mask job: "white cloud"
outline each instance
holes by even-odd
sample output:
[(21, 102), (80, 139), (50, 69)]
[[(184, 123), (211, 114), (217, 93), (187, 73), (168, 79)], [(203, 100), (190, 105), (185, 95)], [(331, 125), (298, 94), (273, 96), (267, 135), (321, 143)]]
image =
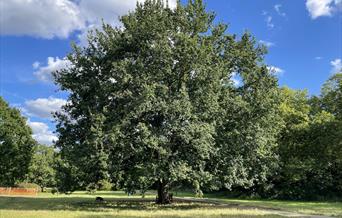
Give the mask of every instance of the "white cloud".
[(50, 145), (55, 141), (58, 139), (56, 135), (55, 136), (51, 130), (50, 132), (48, 125), (44, 123), (40, 122), (32, 122), (29, 120), (28, 119), (27, 123), (32, 129), (33, 132), (32, 137), (38, 142), (42, 144), (49, 145)]
[(50, 98), (39, 98), (35, 100), (29, 100), (25, 102), (24, 112), (28, 115), (37, 117), (42, 118), (52, 118), (52, 113), (57, 112), (55, 111), (60, 111), (61, 107), (66, 104), (66, 100), (58, 98), (48, 97)]
[(100, 0), (102, 1), (94, 0), (80, 0), (78, 5), (82, 15), (82, 18), (87, 22), (87, 26), (78, 36), (81, 45), (85, 46), (87, 43), (87, 39), (88, 31), (96, 29), (100, 29), (102, 24), (102, 19), (106, 23), (111, 24), (115, 26), (120, 26), (119, 16), (122, 16), (135, 8), (137, 2), (142, 2), (145, 0), (124, 0), (126, 1), (118, 0)]
[(278, 15), (285, 17), (286, 15), (286, 13), (282, 12), (281, 9), (282, 5), (281, 4), (277, 4), (273, 6), (275, 7), (274, 8)]
[(316, 60), (322, 60), (324, 58), (320, 56), (316, 56), (315, 59)]
[(314, 19), (320, 16), (329, 16), (331, 15), (331, 11), (332, 9), (330, 5), (333, 1), (334, 0), (307, 0), (306, 3), (307, 10), (308, 10), (312, 18)]
[(272, 74), (280, 76), (283, 75), (283, 73), (286, 71), (278, 67), (274, 66), (268, 66), (267, 68)]
[(33, 63), (32, 66), (34, 69), (38, 69), (40, 65), (41, 64), (37, 61)]
[(84, 19), (88, 21), (90, 23), (101, 23), (101, 19), (103, 19), (107, 22), (118, 22), (118, 17), (123, 15), (125, 14), (130, 10), (134, 9), (136, 5), (137, 2), (143, 2), (143, 0), (124, 0), (126, 1), (118, 0), (100, 0), (102, 1), (94, 0), (80, 0), (79, 5), (80, 10)]
[[(1, 31), (1, 35), (25, 35), (46, 38), (52, 38), (57, 37), (62, 38), (66, 38), (73, 32), (78, 30), (84, 33), (92, 26), (100, 27), (102, 18), (107, 23), (114, 25), (119, 25), (119, 17), (134, 9), (137, 2), (142, 2), (145, 0), (59, 0), (0, 0), (1, 17), (0, 21)], [(176, 0), (169, 0), (169, 7), (173, 9), (176, 5)]]
[[(102, 1), (94, 0), (79, 0), (79, 8), (84, 19), (88, 23), (87, 27), (82, 33), (78, 35), (81, 45), (87, 45), (87, 34), (89, 30), (100, 29), (102, 24), (102, 19), (106, 23), (116, 26), (121, 26), (119, 19), (122, 16), (133, 10), (136, 6), (137, 2), (142, 3), (146, 0), (100, 0)], [(175, 8), (177, 4), (177, 0), (169, 0), (169, 8)]]
[(0, 0), (1, 17), (0, 21), (1, 31), (1, 35), (25, 35), (46, 38), (51, 38), (55, 37), (64, 38), (68, 37), (71, 32), (84, 27), (84, 22), (81, 18), (79, 9), (77, 5), (71, 1), (67, 0)]
[[(116, 26), (120, 25), (119, 17), (127, 13), (135, 8), (137, 2), (143, 2), (146, 0), (100, 0), (102, 1), (94, 0), (77, 0), (69, 3), (73, 6), (71, 7), (76, 7), (78, 12), (78, 18), (83, 21), (82, 28), (76, 28), (73, 30), (81, 29), (81, 33), (78, 34), (78, 37), (80, 45), (87, 46), (87, 35), (89, 30), (99, 29), (101, 28), (102, 20), (107, 23), (109, 23)], [(38, 61), (34, 62), (32, 66), (36, 70), (33, 74), (41, 81), (48, 82), (52, 82), (52, 72), (68, 67), (71, 63), (65, 58), (60, 59), (59, 57), (47, 57), (47, 63), (44, 67)], [(176, 8), (177, 0), (169, 0), (169, 8)], [(38, 3), (40, 1), (46, 2), (44, 0), (30, 0)], [(58, 0), (56, 2), (67, 2), (70, 0)], [(38, 19), (45, 19), (44, 14)], [(28, 23), (31, 17), (27, 17), (26, 20)], [(58, 20), (58, 15), (53, 19)], [(11, 0), (6, 3), (10, 5)], [(14, 9), (17, 5), (13, 4)], [(8, 22), (9, 26), (11, 23), (9, 20)], [(43, 26), (46, 24), (42, 24), (39, 26)], [(40, 37), (45, 37), (44, 33), (43, 35)], [(27, 10), (31, 10), (28, 7)], [(65, 14), (61, 15), (65, 17)], [(11, 22), (15, 22), (15, 18), (14, 20)], [(31, 35), (28, 32), (27, 35)], [(29, 0), (25, 0), (26, 1), (31, 1)]]
[(35, 76), (40, 80), (45, 82), (49, 82), (52, 81), (52, 73), (58, 70), (60, 70), (66, 68), (71, 64), (69, 60), (65, 59), (66, 58), (61, 59), (57, 57), (56, 58), (50, 57), (48, 57), (47, 60), (47, 65), (45, 66), (41, 66), (39, 62), (34, 62), (33, 64), (33, 68), (37, 70), (34, 73)]
[(259, 44), (260, 43), (266, 46), (266, 47), (270, 47), (275, 46), (275, 43), (269, 41), (259, 40)]
[(321, 16), (332, 16), (334, 12), (335, 12), (342, 9), (342, 1), (340, 0), (306, 0), (306, 7), (309, 12), (312, 19), (315, 19)]
[[(79, 0), (79, 6), (81, 13), (85, 19), (90, 23), (100, 23), (102, 18), (107, 22), (111, 23), (113, 22), (118, 22), (118, 17), (123, 15), (134, 9), (137, 3), (137, 2), (142, 3), (146, 0), (100, 0), (102, 1), (96, 0)], [(176, 0), (169, 0), (169, 8), (175, 8), (177, 3)]]
[(336, 59), (330, 62), (330, 63), (332, 67), (331, 73), (332, 72), (333, 74), (337, 73), (342, 72), (342, 60), (340, 59)]
[(268, 28), (273, 29), (275, 26), (272, 20), (273, 20), (272, 16), (268, 15), (265, 19), (266, 23)]
[(268, 28), (273, 29), (275, 26), (272, 20), (273, 20), (272, 16), (270, 15), (269, 14), (267, 11), (262, 11), (262, 15), (265, 17), (265, 21), (267, 25)]

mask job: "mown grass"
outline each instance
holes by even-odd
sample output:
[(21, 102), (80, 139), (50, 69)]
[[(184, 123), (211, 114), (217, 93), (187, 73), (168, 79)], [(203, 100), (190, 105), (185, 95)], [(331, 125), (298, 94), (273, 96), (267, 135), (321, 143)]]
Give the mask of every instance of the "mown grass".
[[(186, 218), (195, 217), (207, 217), (220, 218), (224, 217), (253, 218), (257, 218), (261, 217), (266, 218), (280, 217), (269, 212), (257, 209), (246, 209), (240, 210), (236, 208), (217, 208), (213, 205), (200, 203), (177, 203), (170, 205), (160, 206), (153, 203), (154, 194), (148, 194), (143, 201), (139, 195), (128, 196), (121, 192), (101, 192), (94, 195), (90, 195), (83, 192), (78, 192), (71, 195), (61, 195), (41, 194), (37, 197), (0, 197), (0, 218), (23, 218), (21, 217), (29, 218), (49, 217), (56, 218), (98, 218), (102, 217), (107, 218), (136, 218), (140, 217), (157, 218), (161, 217), (170, 218), (182, 217)], [(105, 198), (107, 202), (101, 203), (94, 202), (95, 196), (100, 196)]]
[[(283, 200), (247, 199), (239, 199), (226, 197), (223, 193), (217, 193), (213, 194), (205, 194), (205, 198), (213, 200), (221, 201), (226, 203), (244, 206), (256, 207), (260, 209), (271, 209), (282, 210), (296, 213), (300, 213), (312, 215), (322, 215), (327, 216), (342, 217), (342, 201), (289, 201)], [(179, 192), (178, 196), (187, 198), (193, 195), (189, 192)]]
[(241, 205), (255, 206), (261, 208), (268, 208), (277, 209), (294, 212), (315, 215), (322, 215), (331, 216), (342, 217), (342, 202), (318, 202), (296, 201), (289, 201), (267, 200), (245, 200), (227, 199), (222, 200), (228, 203), (237, 203)]
[[(147, 194), (145, 199), (142, 200), (140, 195), (128, 196), (123, 192), (101, 192), (91, 195), (84, 192), (77, 192), (71, 195), (55, 195), (43, 193), (36, 197), (10, 197), (0, 196), (0, 218), (37, 218), (41, 217), (64, 218), (73, 218), (77, 217), (92, 218), (98, 218), (102, 217), (107, 218), (129, 218), (146, 217), (153, 218), (162, 217), (171, 218), (182, 217), (186, 218), (195, 217), (211, 217), (216, 218), (231, 217), (244, 218), (242, 217), (255, 218), (263, 217), (266, 218), (281, 217), (267, 209), (272, 208), (276, 208), (303, 213), (342, 216), (342, 203), (324, 202), (304, 202), (282, 201), (268, 201), (246, 200), (227, 199), (220, 196), (208, 196), (212, 199), (216, 199), (223, 202), (229, 203), (229, 205), (224, 207), (208, 203), (176, 203), (171, 205), (161, 206), (153, 204), (155, 193), (151, 192)], [(105, 197), (106, 203), (95, 203), (95, 196)], [(183, 197), (192, 197), (191, 193), (177, 193)], [(253, 207), (242, 207), (247, 205)]]
[(195, 218), (199, 217), (208, 218), (223, 218), (227, 217), (246, 218), (277, 218), (282, 216), (273, 215), (254, 210), (248, 210), (226, 209), (197, 209), (195, 210), (189, 210), (183, 211), (173, 210), (167, 211), (163, 210), (147, 211), (140, 211), (124, 210), (126, 211), (115, 210), (108, 212), (96, 212), (88, 211), (90, 212), (78, 211), (53, 211), (55, 212), (47, 211), (18, 211), (16, 210), (0, 211), (0, 217), (5, 218), (46, 218), (44, 217), (51, 218), (141, 218), (184, 218)]
[[(247, 199), (249, 200), (241, 199), (234, 199), (228, 198), (223, 195), (215, 194), (207, 194), (206, 198), (212, 199), (216, 199), (228, 203), (237, 204), (245, 206), (254, 206), (260, 208), (265, 208), (276, 209), (293, 212), (314, 215), (320, 215), (331, 216), (342, 217), (342, 201), (297, 201), (275, 200), (257, 200)], [(183, 196), (188, 195), (183, 193)]]

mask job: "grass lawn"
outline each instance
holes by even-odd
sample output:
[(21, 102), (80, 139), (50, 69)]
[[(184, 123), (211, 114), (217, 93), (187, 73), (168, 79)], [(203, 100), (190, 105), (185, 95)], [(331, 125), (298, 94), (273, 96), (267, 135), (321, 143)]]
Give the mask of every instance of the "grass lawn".
[[(223, 202), (229, 203), (232, 205), (221, 206), (208, 203), (183, 203), (179, 202), (171, 205), (162, 206), (156, 205), (152, 202), (155, 196), (152, 192), (143, 199), (138, 195), (128, 197), (124, 192), (99, 192), (94, 195), (90, 195), (83, 192), (77, 192), (71, 195), (55, 195), (42, 193), (37, 197), (10, 197), (0, 196), (0, 218), (38, 218), (42, 217), (69, 218), (79, 217), (90, 218), (101, 218), (99, 217), (109, 218), (113, 217), (128, 218), (148, 217), (152, 218), (167, 217), (165, 218), (187, 217), (210, 217), (215, 218), (232, 217), (243, 218), (241, 217), (259, 218), (257, 217), (271, 218), (282, 217), (266, 208), (278, 208), (290, 211), (313, 214), (320, 214), (342, 216), (342, 203), (314, 202), (269, 201), (240, 200), (219, 198), (216, 196), (208, 196)], [(95, 196), (105, 197), (106, 203), (98, 203), (94, 202)], [(240, 207), (237, 205), (252, 206), (256, 206), (259, 208), (245, 207)], [(188, 193), (181, 196), (191, 197)]]
[(264, 207), (276, 209), (307, 214), (318, 215), (334, 216), (338, 217), (342, 217), (342, 202), (319, 202), (297, 201), (289, 201), (267, 200), (244, 200), (228, 199), (224, 199), (225, 202), (233, 203), (237, 203), (241, 205), (249, 205), (256, 206), (262, 208)]
[(274, 200), (251, 200), (233, 199), (225, 198), (227, 197), (212, 194), (207, 196), (207, 198), (212, 199), (216, 199), (225, 202), (235, 204), (251, 206), (255, 206), (259, 208), (265, 208), (278, 209), (293, 212), (306, 214), (317, 215), (322, 215), (331, 216), (342, 217), (342, 201), (296, 201)]

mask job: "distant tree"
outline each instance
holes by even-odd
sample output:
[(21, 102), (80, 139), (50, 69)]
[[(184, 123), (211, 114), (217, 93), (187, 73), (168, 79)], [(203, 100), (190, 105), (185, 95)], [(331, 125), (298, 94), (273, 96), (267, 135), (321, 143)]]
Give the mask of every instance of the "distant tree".
[[(259, 46), (251, 35), (246, 33), (239, 39), (226, 33), (227, 26), (222, 24), (213, 25), (214, 15), (206, 12), (203, 2), (199, 0), (189, 1), (184, 7), (180, 4), (174, 9), (166, 8), (162, 0), (148, 0), (142, 4), (138, 4), (136, 10), (121, 18), (123, 28), (114, 28), (109, 25), (103, 25), (103, 30), (89, 35), (88, 47), (76, 47), (68, 57), (72, 64), (70, 68), (54, 73), (56, 82), (62, 89), (70, 93), (69, 100), (62, 113), (57, 114), (57, 131), (59, 138), (56, 144), (61, 156), (59, 179), (69, 191), (81, 187), (89, 187), (100, 188), (101, 181), (109, 180), (130, 192), (137, 190), (143, 191), (155, 184), (158, 188), (158, 203), (169, 203), (168, 193), (175, 182), (186, 182), (194, 186), (200, 196), (203, 185), (212, 188), (240, 186), (249, 186), (265, 179), (267, 174), (271, 172), (276, 158), (273, 154), (279, 125), (277, 114), (278, 104), (277, 81), (264, 64), (263, 60), (266, 50), (264, 46)], [(240, 85), (234, 84), (232, 78), (235, 75), (240, 78)]]
[(327, 111), (333, 114), (340, 120), (342, 120), (342, 70), (341, 73), (337, 73), (330, 77), (324, 84), (322, 90), (321, 98), (322, 100), (322, 108)]
[(270, 176), (269, 181), (272, 187), (267, 196), (291, 199), (312, 199), (324, 197), (341, 197), (342, 179), (342, 163), (341, 159), (342, 155), (342, 123), (331, 113), (326, 111), (327, 106), (323, 106), (324, 98), (314, 96), (309, 98), (307, 91), (302, 91), (292, 90), (288, 88), (281, 88), (281, 95), (282, 102), (280, 106), (280, 113), (283, 120), (283, 128), (279, 136), (278, 144), (279, 166), (276, 174)]
[(277, 197), (290, 198), (295, 198), (297, 195), (300, 199), (305, 191), (301, 183), (306, 180), (306, 172), (311, 169), (311, 161), (304, 157), (307, 149), (306, 147), (307, 133), (309, 131), (310, 123), (310, 114), (311, 108), (308, 102), (308, 95), (307, 91), (293, 90), (286, 87), (281, 89), (281, 98), (282, 102), (280, 106), (280, 113), (283, 120), (283, 128), (279, 136), (279, 144), (278, 153), (280, 157), (278, 176), (272, 176), (271, 179), (275, 186), (275, 194)]
[(322, 121), (318, 119), (318, 124), (315, 129), (317, 134), (322, 137), (312, 142), (315, 143), (322, 149), (324, 149), (324, 152), (321, 152), (326, 158), (319, 163), (321, 164), (325, 164), (324, 166), (327, 172), (330, 174), (327, 178), (330, 178), (329, 189), (329, 194), (334, 195), (338, 192), (340, 198), (342, 195), (342, 128), (342, 68), (340, 71), (329, 78), (322, 88), (321, 94), (322, 110), (327, 112), (333, 115), (334, 119), (326, 125), (321, 125)]
[(32, 160), (30, 164), (29, 170), (28, 174), (27, 179), (29, 182), (37, 184), (43, 189), (47, 187), (52, 187), (56, 186), (56, 182), (55, 179), (56, 175), (55, 170), (55, 155), (56, 155), (53, 147), (51, 147), (43, 145), (38, 145), (34, 147), (34, 152)]
[(13, 186), (17, 182), (25, 178), (32, 156), (33, 152), (33, 148), (36, 143), (32, 136), (31, 137), (32, 132), (30, 128), (26, 123), (26, 119), (22, 117), (19, 110), (12, 108), (6, 103), (2, 97), (0, 97), (0, 186)]

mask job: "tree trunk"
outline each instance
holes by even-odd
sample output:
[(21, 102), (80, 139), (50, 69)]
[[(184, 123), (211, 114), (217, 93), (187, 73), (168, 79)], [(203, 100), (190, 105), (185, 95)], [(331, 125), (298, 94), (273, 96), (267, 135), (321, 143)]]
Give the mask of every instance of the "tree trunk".
[(156, 203), (159, 204), (168, 204), (172, 203), (172, 194), (171, 197), (168, 191), (168, 185), (165, 181), (161, 180), (159, 180), (158, 183), (158, 195), (156, 199)]

